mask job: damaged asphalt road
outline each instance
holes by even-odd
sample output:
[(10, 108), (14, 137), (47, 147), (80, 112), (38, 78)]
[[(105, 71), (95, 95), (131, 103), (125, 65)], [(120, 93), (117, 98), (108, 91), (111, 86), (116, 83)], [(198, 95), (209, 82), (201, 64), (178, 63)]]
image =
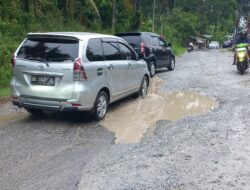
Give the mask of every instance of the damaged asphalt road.
[(147, 128), (139, 143), (129, 144), (116, 144), (115, 133), (111, 132), (100, 124), (92, 121), (86, 116), (74, 113), (54, 114), (38, 118), (29, 116), (26, 112), (13, 109), (10, 103), (1, 104), (0, 129), (0, 189), (23, 189), (27, 190), (40, 189), (76, 189), (80, 190), (91, 189), (192, 189), (250, 189), (250, 117), (250, 101), (249, 97), (250, 91), (250, 72), (246, 72), (243, 76), (237, 73), (236, 67), (231, 65), (233, 58), (232, 52), (223, 52), (215, 50), (188, 53), (177, 59), (176, 70), (172, 72), (164, 71), (158, 72), (158, 77), (163, 80), (161, 90), (166, 93), (188, 91), (193, 91), (217, 101), (217, 106), (198, 115), (192, 115), (176, 121), (160, 120), (152, 127)]

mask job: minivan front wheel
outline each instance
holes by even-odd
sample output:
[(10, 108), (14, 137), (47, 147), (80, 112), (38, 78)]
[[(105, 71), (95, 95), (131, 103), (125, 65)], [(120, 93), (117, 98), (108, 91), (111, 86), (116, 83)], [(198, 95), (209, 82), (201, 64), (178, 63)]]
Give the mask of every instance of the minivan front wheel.
[(108, 98), (107, 94), (103, 91), (102, 91), (97, 95), (94, 107), (94, 115), (95, 119), (99, 121), (104, 119), (108, 109)]
[(145, 76), (144, 76), (142, 81), (140, 89), (139, 94), (141, 97), (145, 97), (147, 94), (149, 83), (148, 85), (149, 82), (147, 77)]

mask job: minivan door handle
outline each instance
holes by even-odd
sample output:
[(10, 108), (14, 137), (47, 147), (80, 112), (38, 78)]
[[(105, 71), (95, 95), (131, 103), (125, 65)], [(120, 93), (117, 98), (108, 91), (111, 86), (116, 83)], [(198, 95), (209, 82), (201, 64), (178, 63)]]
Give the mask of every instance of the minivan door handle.
[(97, 68), (97, 74), (98, 76), (103, 75), (103, 68)]
[(109, 64), (108, 67), (109, 70), (113, 70), (114, 68), (115, 67), (111, 64)]

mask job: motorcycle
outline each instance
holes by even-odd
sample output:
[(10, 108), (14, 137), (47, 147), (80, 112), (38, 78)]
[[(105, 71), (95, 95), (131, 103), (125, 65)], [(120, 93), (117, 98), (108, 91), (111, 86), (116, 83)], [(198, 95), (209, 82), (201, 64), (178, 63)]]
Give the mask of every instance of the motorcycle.
[(245, 70), (249, 68), (249, 63), (248, 48), (248, 44), (238, 44), (236, 47), (235, 52), (236, 50), (236, 64), (237, 70), (241, 73), (239, 74), (243, 75)]
[(193, 46), (189, 45), (187, 48), (188, 53), (189, 52), (193, 51)]

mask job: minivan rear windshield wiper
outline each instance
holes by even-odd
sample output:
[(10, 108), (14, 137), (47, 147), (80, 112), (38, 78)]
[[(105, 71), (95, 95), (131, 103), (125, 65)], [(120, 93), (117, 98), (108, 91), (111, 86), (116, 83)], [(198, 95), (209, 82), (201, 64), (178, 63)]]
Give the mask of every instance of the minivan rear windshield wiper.
[(46, 59), (39, 58), (33, 57), (28, 57), (30, 56), (26, 57), (26, 59), (38, 61), (44, 62), (45, 63), (48, 68), (49, 66), (49, 65)]
[(71, 58), (50, 58), (47, 60), (52, 61), (75, 61)]

